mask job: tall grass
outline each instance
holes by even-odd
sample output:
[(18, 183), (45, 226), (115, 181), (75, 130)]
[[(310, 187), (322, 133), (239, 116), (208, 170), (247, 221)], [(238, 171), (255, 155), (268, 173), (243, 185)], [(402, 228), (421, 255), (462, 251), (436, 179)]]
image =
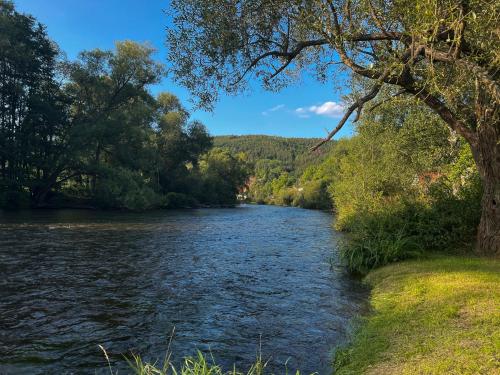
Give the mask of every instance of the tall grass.
[(435, 183), (426, 197), (413, 198), (385, 199), (382, 204), (376, 205), (370, 209), (360, 209), (344, 221), (342, 229), (348, 232), (340, 247), (340, 253), (350, 271), (364, 274), (373, 269), (394, 262), (417, 257), (430, 252), (441, 252), (451, 248), (457, 251), (470, 251), (480, 216), (480, 207), (481, 189), (480, 185), (463, 188), (459, 195), (454, 193), (448, 185)]
[[(133, 374), (138, 375), (267, 375), (272, 375), (267, 369), (268, 361), (264, 361), (260, 353), (254, 362), (247, 371), (238, 370), (234, 365), (232, 370), (225, 371), (221, 366), (217, 365), (213, 356), (208, 357), (198, 350), (196, 356), (186, 357), (180, 367), (176, 367), (171, 360), (171, 353), (169, 349), (162, 362), (149, 363), (142, 360), (141, 356), (134, 354), (125, 358)], [(103, 352), (108, 364), (111, 375), (116, 375), (119, 373), (113, 371), (108, 355), (104, 347), (98, 345)], [(285, 363), (284, 374), (288, 375), (289, 371)], [(298, 370), (292, 374), (301, 375)]]

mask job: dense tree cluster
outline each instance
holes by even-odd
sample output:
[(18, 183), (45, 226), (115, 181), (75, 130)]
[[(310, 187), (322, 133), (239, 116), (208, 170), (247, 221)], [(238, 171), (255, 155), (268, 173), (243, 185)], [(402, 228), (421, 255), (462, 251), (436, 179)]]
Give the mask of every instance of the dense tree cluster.
[[(237, 158), (222, 152), (211, 151), (212, 139), (203, 124), (189, 120), (189, 115), (175, 96), (164, 92), (154, 97), (150, 91), (151, 86), (161, 81), (165, 68), (151, 57), (154, 51), (151, 47), (129, 41), (118, 42), (114, 51), (95, 50), (82, 52), (76, 61), (61, 60), (57, 45), (49, 39), (44, 27), (32, 17), (17, 12), (10, 1), (0, 0), (0, 207), (37, 206), (89, 206), (111, 208), (143, 209), (157, 207), (193, 206), (200, 204), (234, 204), (238, 187), (245, 182), (245, 166), (236, 163)], [(231, 179), (213, 170), (227, 166)], [(211, 194), (204, 194), (209, 186)]]

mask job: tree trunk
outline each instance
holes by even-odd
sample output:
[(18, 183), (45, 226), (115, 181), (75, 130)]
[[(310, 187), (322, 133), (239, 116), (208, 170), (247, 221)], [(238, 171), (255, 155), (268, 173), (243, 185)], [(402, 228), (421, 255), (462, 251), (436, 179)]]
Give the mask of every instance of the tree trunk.
[(51, 191), (54, 186), (57, 182), (57, 179), (63, 170), (63, 168), (57, 168), (50, 176), (38, 186), (37, 186), (33, 192), (33, 202), (35, 207), (42, 207), (45, 202), (48, 195)]
[(500, 124), (497, 107), (484, 105), (484, 96), (481, 95), (476, 105), (476, 114), (478, 121), (476, 133), (477, 135), (477, 143), (472, 145), (472, 149), (483, 184), (482, 213), (477, 235), (476, 252), (482, 255), (500, 256)]
[[(99, 165), (100, 161), (101, 147), (100, 143), (98, 141), (95, 154), (94, 163), (94, 167), (97, 172)], [(97, 184), (98, 174), (96, 173), (92, 176), (91, 181), (91, 190), (93, 194), (95, 194), (97, 190)]]
[(42, 207), (44, 204), (48, 194), (51, 190), (51, 186), (49, 185), (45, 185), (47, 186), (42, 187), (35, 191), (34, 196), (34, 206), (37, 207)]
[(477, 242), (476, 249), (479, 254), (484, 255), (500, 256), (500, 185), (499, 181), (485, 181), (483, 178), (484, 191), (482, 201), (482, 213), (477, 235)]

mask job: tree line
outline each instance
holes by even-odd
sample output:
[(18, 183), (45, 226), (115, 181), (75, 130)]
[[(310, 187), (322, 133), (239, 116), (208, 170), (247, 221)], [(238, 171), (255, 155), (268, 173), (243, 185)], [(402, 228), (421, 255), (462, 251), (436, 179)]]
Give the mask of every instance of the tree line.
[(130, 41), (118, 42), (114, 51), (93, 50), (81, 52), (75, 62), (62, 59), (58, 45), (48, 37), (45, 27), (30, 16), (17, 12), (12, 2), (0, 0), (0, 208), (61, 206), (142, 209), (158, 207), (190, 207), (202, 205), (234, 205), (237, 191), (246, 179), (246, 166), (243, 159), (227, 151), (213, 148), (213, 140), (202, 123), (190, 120), (189, 114), (174, 95), (167, 93), (152, 95), (151, 87), (160, 82), (165, 73), (163, 65), (154, 60), (152, 47)]
[(259, 160), (267, 159), (272, 160), (279, 160), (283, 165), (286, 170), (300, 173), (312, 163), (316, 163), (327, 155), (331, 147), (334, 142), (329, 143), (323, 148), (311, 154), (310, 150), (322, 139), (316, 138), (290, 138), (274, 136), (258, 135), (245, 135), (239, 136), (229, 135), (227, 136), (218, 136), (214, 137), (214, 146), (228, 149), (234, 153), (238, 153), (242, 152), (246, 155), (248, 162), (254, 164)]

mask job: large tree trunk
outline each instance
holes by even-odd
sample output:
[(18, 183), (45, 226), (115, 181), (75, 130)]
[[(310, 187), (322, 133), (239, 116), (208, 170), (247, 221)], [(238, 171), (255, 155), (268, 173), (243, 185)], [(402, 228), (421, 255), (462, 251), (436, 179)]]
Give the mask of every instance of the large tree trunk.
[(482, 212), (480, 224), (478, 228), (476, 250), (480, 255), (487, 255), (500, 256), (500, 123), (498, 113), (498, 109), (495, 105), (491, 106), (483, 105), (485, 101), (483, 97), (478, 100), (476, 108), (476, 113), (478, 120), (477, 128), (476, 132), (477, 136), (477, 143), (472, 145), (473, 152), (483, 184)]
[[(484, 191), (482, 202), (482, 211), (481, 220), (478, 229), (476, 251), (482, 255), (487, 255), (500, 256), (500, 184), (498, 179), (495, 181), (488, 181), (483, 179)], [(496, 165), (500, 168), (500, 164)]]

